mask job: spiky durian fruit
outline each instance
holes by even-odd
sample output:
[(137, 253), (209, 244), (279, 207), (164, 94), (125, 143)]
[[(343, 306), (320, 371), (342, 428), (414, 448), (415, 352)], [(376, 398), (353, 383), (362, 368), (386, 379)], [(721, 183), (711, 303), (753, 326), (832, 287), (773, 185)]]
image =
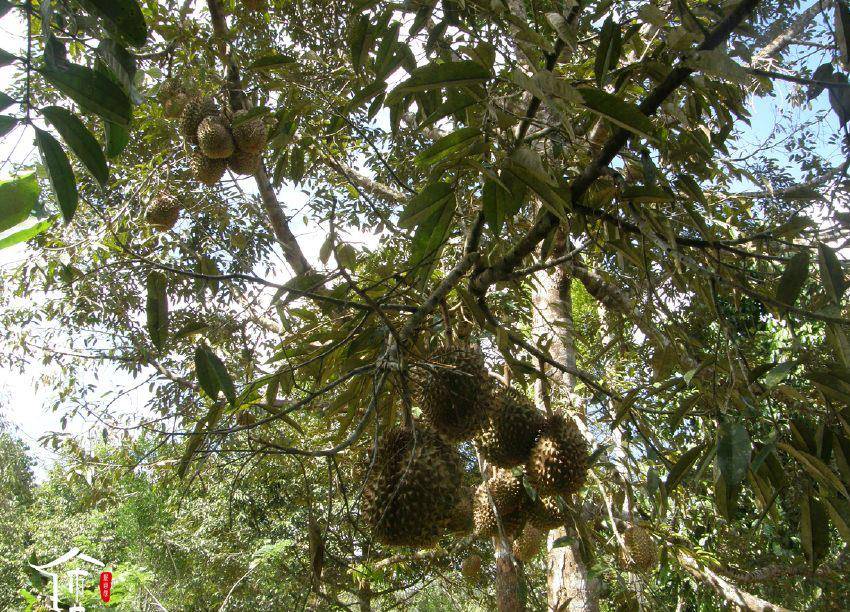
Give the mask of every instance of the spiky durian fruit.
[(178, 219), (182, 207), (180, 201), (175, 197), (166, 193), (159, 193), (150, 203), (146, 212), (145, 217), (146, 222), (152, 227), (161, 231), (167, 231), (174, 227)]
[(435, 433), (428, 430), (395, 428), (387, 432), (380, 442), (375, 463), (367, 478), (363, 493), (362, 514), (375, 540), (388, 545), (401, 546), (428, 547), (436, 543), (460, 497), (461, 491), (462, 464), (458, 453)]
[(246, 110), (240, 110), (234, 113), (232, 125), (232, 132), (237, 148), (242, 151), (258, 153), (264, 149), (267, 142), (268, 131), (265, 124), (261, 116), (246, 120), (242, 119), (250, 112)]
[(518, 534), (526, 522), (528, 513), (528, 499), (521, 481), (508, 470), (497, 470), (493, 476), (486, 482), (477, 487), (473, 504), (473, 511), (474, 531), (477, 536), (492, 536), (500, 534), (499, 522), (506, 537), (511, 538)]
[(207, 157), (214, 159), (225, 159), (230, 157), (234, 153), (235, 147), (234, 141), (229, 129), (224, 120), (220, 115), (210, 115), (202, 120), (197, 130), (198, 145), (202, 153)]
[(477, 446), (483, 457), (493, 464), (503, 467), (511, 467), (522, 464), (528, 460), (532, 448), (541, 432), (545, 419), (542, 413), (536, 409), (532, 402), (522, 394), (510, 388), (503, 388), (494, 396), (493, 409), (488, 413), (487, 424), (476, 438)]
[(521, 533), (512, 544), (512, 551), (515, 558), (523, 562), (527, 562), (534, 558), (540, 551), (544, 545), (546, 536), (545, 532), (528, 523), (524, 527)]
[(461, 575), (468, 581), (473, 582), (480, 576), (482, 564), (482, 560), (480, 556), (476, 554), (472, 554), (463, 561), (461, 567)]
[(186, 104), (180, 116), (180, 132), (187, 141), (193, 144), (198, 144), (198, 130), (201, 123), (206, 117), (217, 114), (217, 108), (215, 102), (212, 98), (204, 97), (196, 97), (189, 100)]
[(209, 186), (213, 186), (221, 179), (225, 172), (227, 165), (227, 160), (223, 159), (211, 159), (198, 152), (193, 152), (191, 159), (191, 167), (196, 179), (200, 182)]
[(490, 384), (482, 353), (462, 347), (436, 350), (416, 373), (415, 382), (419, 405), (427, 422), (438, 432), (451, 441), (467, 440), (476, 434), (484, 424), (490, 405)]
[(465, 535), (471, 532), (474, 526), (473, 519), (473, 500), (475, 492), (474, 488), (470, 489), (464, 488), (448, 519), (446, 528), (449, 533), (457, 535)]
[(655, 567), (658, 561), (658, 552), (654, 541), (648, 531), (637, 525), (633, 525), (625, 530), (623, 537), (625, 548), (623, 556), (623, 560), (628, 568), (640, 572), (649, 570)]
[(243, 151), (237, 148), (233, 154), (228, 160), (228, 168), (238, 175), (254, 175), (259, 168), (261, 157), (261, 153), (257, 152)]
[(553, 495), (538, 496), (530, 506), (529, 515), (529, 522), (539, 529), (546, 531), (563, 526), (568, 518), (566, 512), (562, 510), (557, 496)]
[(538, 440), (533, 447), (527, 463), (527, 473), (530, 481), (540, 495), (557, 494), (568, 496), (577, 492), (585, 483), (588, 464), (588, 452), (587, 445), (576, 424), (563, 414), (557, 413), (549, 418)]
[(168, 118), (176, 118), (180, 116), (191, 97), (187, 91), (183, 82), (179, 79), (175, 78), (171, 78), (162, 84), (158, 94), (158, 98), (163, 109), (164, 116)]

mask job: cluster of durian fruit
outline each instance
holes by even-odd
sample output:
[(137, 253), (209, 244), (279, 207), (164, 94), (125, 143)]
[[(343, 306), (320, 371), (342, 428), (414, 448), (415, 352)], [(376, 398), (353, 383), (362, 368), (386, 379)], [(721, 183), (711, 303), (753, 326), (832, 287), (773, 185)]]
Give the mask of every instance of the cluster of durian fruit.
[[(499, 536), (513, 542), (513, 555), (524, 562), (534, 557), (544, 544), (547, 532), (566, 523), (565, 499), (578, 492), (585, 483), (589, 460), (588, 445), (573, 420), (558, 412), (547, 417), (522, 393), (496, 385), (487, 372), (481, 351), (457, 347), (437, 350), (414, 375), (415, 398), (423, 416), (414, 428), (396, 428), (385, 432), (379, 442), (373, 464), (369, 468), (362, 499), (362, 516), (375, 541), (394, 546), (431, 547), (444, 535), (462, 536), (472, 532), (475, 537)], [(492, 466), (489, 478), (477, 487), (464, 486), (464, 466), (456, 443), (473, 439), (479, 454)], [(463, 574), (474, 573), (471, 566)]]

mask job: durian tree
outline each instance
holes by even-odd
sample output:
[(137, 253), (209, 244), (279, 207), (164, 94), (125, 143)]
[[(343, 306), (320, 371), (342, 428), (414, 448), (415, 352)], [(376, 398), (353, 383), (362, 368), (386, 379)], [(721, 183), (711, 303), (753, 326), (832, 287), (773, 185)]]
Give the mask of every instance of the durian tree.
[[(252, 474), (311, 491), (290, 514), (341, 518), (307, 522), (304, 575), (315, 608), (404, 606), (403, 594), (437, 584), (449, 592), (465, 578), (499, 610), (712, 609), (727, 605), (753, 610), (839, 607), (847, 598), (845, 546), (850, 539), (850, 368), (844, 266), (850, 227), (846, 195), (850, 9), (844, 1), (784, 2), (470, 0), (362, 1), (251, 0), (66, 2), (40, 0), (16, 7), (27, 34), (10, 100), (20, 106), (24, 135), (39, 140), (45, 172), (0, 185), (0, 228), (59, 208), (70, 222), (14, 235), (29, 240), (24, 261), (2, 272), (6, 360), (19, 368), (37, 360), (53, 368), (57, 410), (86, 419), (107, 436), (126, 431), (160, 440), (135, 466), (169, 465), (175, 485), (191, 490), (235, 462)], [(96, 65), (100, 42), (108, 41), (130, 79), (110, 78), (134, 106), (124, 145), (111, 151), (117, 132), (91, 105), (92, 90), (75, 91), (70, 105), (33, 57)], [(92, 393), (92, 363), (130, 374), (151, 393), (142, 413), (115, 414), (111, 407), (129, 388), (113, 388), (107, 402)], [(45, 115), (74, 154), (72, 167), (31, 118), (47, 106), (85, 118), (72, 133)], [(81, 171), (94, 148), (112, 155), (108, 183)], [(127, 47), (118, 35), (142, 14), (147, 36)], [(338, 598), (331, 575), (360, 585)], [(67, 215), (71, 185), (81, 205)]]

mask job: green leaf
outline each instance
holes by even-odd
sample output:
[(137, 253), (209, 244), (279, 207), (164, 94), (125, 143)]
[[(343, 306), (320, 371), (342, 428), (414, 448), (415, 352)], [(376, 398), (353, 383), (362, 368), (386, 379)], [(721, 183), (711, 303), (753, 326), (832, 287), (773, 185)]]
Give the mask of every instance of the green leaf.
[(336, 250), (335, 257), (336, 255), (337, 262), (340, 266), (348, 270), (355, 270), (356, 268), (357, 253), (355, 248), (349, 244), (341, 244)]
[(34, 206), (38, 203), (40, 188), (35, 174), (33, 173), (11, 180), (0, 182), (0, 231), (4, 231), (17, 225), (25, 220), (29, 215)]
[(5, 16), (12, 7), (13, 5), (11, 0), (0, 0), (0, 17)]
[(846, 288), (846, 283), (843, 270), (840, 262), (834, 250), (825, 244), (819, 242), (818, 247), (819, 268), (822, 283), (826, 292), (829, 297), (836, 305), (840, 305), (843, 294)]
[(482, 194), (484, 216), (494, 235), (499, 236), (504, 221), (514, 216), (521, 206), (527, 192), (527, 187), (511, 174), (503, 172), (499, 180), (487, 179), (484, 184)]
[(4, 50), (0, 49), (0, 67), (6, 66), (12, 63), (18, 59), (15, 55), (8, 52)]
[(187, 447), (177, 467), (177, 473), (178, 477), (183, 478), (187, 471), (192, 458), (205, 439), (203, 433), (205, 429), (213, 430), (223, 414), (223, 406), (214, 404), (203, 418), (199, 420), (194, 429), (187, 442)]
[(5, 136), (20, 122), (17, 118), (10, 116), (0, 115), (0, 138)]
[(0, 250), (10, 247), (30, 239), (42, 233), (53, 225), (53, 219), (46, 219), (27, 228), (20, 230), (9, 235), (4, 238), (0, 239)]
[(81, 4), (90, 12), (100, 17), (105, 21), (107, 28), (114, 32), (131, 44), (137, 47), (144, 46), (148, 36), (148, 29), (141, 8), (136, 0), (80, 0)]
[(443, 63), (439, 64), (434, 63), (415, 69), (409, 78), (396, 87), (387, 97), (386, 102), (388, 106), (400, 101), (405, 95), (416, 92), (436, 89), (444, 87), (456, 87), (481, 82), (491, 78), (490, 71), (477, 62), (470, 60), (462, 60), (460, 61)]
[(732, 421), (725, 421), (720, 425), (717, 435), (717, 460), (719, 469), (727, 486), (733, 488), (740, 484), (745, 478), (750, 462), (752, 448), (750, 438), (746, 429), (742, 424)]
[(60, 66), (42, 68), (41, 72), (47, 81), (73, 100), (84, 110), (97, 114), (107, 120), (123, 126), (129, 125), (132, 115), (132, 104), (127, 94), (114, 82), (106, 75), (86, 67), (74, 64), (65, 64)]
[(541, 202), (547, 210), (566, 223), (566, 214), (572, 204), (568, 201), (569, 193), (565, 191), (558, 191), (551, 186), (551, 179), (544, 173), (517, 160), (516, 156), (505, 161), (504, 172), (509, 173), (539, 196)]
[(427, 261), (427, 265), (422, 266), (418, 275), (423, 286), (430, 276), (431, 271), (436, 264), (443, 246), (450, 232), (451, 224), (456, 208), (456, 202), (453, 192), (449, 197), (441, 198), (439, 206), (433, 207), (431, 216), (419, 224), (413, 238), (411, 264), (418, 265)]
[(216, 355), (203, 343), (196, 347), (194, 356), (195, 368), (199, 384), (206, 394), (214, 400), (218, 397), (219, 391), (223, 392), (229, 402), (235, 405), (236, 395), (234, 383), (221, 359)]
[(806, 494), (800, 505), (800, 521), (799, 528), (802, 547), (811, 568), (814, 569), (827, 551), (829, 546), (829, 527), (827, 514), (822, 503)]
[(257, 59), (248, 66), (248, 70), (268, 70), (287, 66), (295, 63), (296, 59), (292, 56), (284, 54), (272, 54)]
[(649, 118), (636, 106), (600, 89), (586, 88), (579, 88), (578, 90), (584, 101), (585, 106), (591, 111), (619, 126), (640, 136), (650, 139), (655, 139), (655, 129)]
[(111, 158), (119, 156), (124, 150), (129, 143), (130, 137), (130, 131), (125, 127), (109, 121), (105, 121), (106, 151), (106, 155)]
[(424, 221), (433, 217), (436, 211), (441, 210), (447, 200), (453, 193), (453, 188), (451, 184), (443, 182), (436, 182), (428, 185), (420, 191), (417, 195), (410, 199), (399, 217), (398, 226), (404, 229), (411, 229), (418, 226)]
[(434, 143), (415, 157), (415, 163), (422, 166), (427, 165), (432, 165), (438, 162), (454, 153), (466, 148), (478, 140), (481, 135), (481, 131), (477, 128), (473, 127), (466, 127), (458, 130), (441, 138)]
[(167, 293), (167, 281), (165, 275), (158, 271), (152, 271), (147, 278), (146, 325), (148, 333), (154, 346), (161, 351), (165, 344), (168, 334), (169, 312)]
[(96, 70), (107, 76), (121, 86), (129, 96), (132, 103), (139, 105), (144, 103), (144, 97), (139, 93), (135, 83), (135, 79), (137, 72), (137, 65), (135, 57), (122, 45), (113, 40), (102, 40), (96, 50), (98, 59), (95, 66)]
[(601, 87), (605, 77), (608, 71), (616, 67), (622, 51), (622, 37), (620, 25), (613, 21), (613, 17), (609, 16), (604, 23), (600, 35), (600, 41), (596, 55), (594, 69), (597, 85)]
[(661, 202), (662, 203), (671, 202), (675, 201), (675, 195), (660, 186), (657, 185), (653, 186), (628, 186), (624, 187), (621, 193), (621, 199), (638, 204)]
[(809, 275), (809, 265), (810, 257), (808, 251), (800, 251), (791, 258), (786, 265), (777, 287), (775, 298), (779, 301), (790, 306), (794, 306)]
[(672, 491), (681, 482), (688, 471), (700, 456), (705, 448), (705, 444), (700, 444), (690, 449), (683, 454), (672, 467), (665, 482), (665, 488), (668, 493)]
[(78, 117), (66, 109), (58, 106), (51, 106), (41, 109), (41, 114), (54, 126), (68, 146), (76, 155), (98, 182), (103, 186), (107, 183), (109, 174), (106, 159), (99, 143)]
[(370, 20), (368, 15), (361, 15), (349, 31), (349, 48), (352, 64), (355, 70), (359, 70), (365, 63), (371, 46), (367, 42), (369, 31)]
[(798, 449), (784, 442), (780, 442), (777, 446), (794, 457), (800, 464), (815, 480), (828, 489), (831, 489), (842, 495), (846, 499), (850, 500), (850, 493), (832, 469), (820, 459), (814, 455)]
[(0, 111), (6, 109), (11, 105), (16, 103), (16, 100), (4, 92), (0, 92)]
[(850, 524), (843, 513), (839, 509), (838, 503), (826, 498), (822, 501), (827, 511), (832, 522), (835, 526), (841, 536), (847, 544), (850, 544)]
[(47, 169), (52, 189), (57, 200), (64, 219), (67, 223), (72, 219), (76, 211), (78, 203), (78, 194), (76, 180), (70, 163), (60, 144), (51, 134), (35, 127), (36, 133), (36, 141), (44, 163)]

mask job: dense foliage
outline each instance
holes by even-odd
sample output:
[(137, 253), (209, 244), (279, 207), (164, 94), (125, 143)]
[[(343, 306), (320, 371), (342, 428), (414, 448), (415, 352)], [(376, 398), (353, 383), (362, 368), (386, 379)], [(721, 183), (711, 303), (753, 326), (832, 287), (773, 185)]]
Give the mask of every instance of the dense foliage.
[[(845, 260), (850, 224), (846, 193), (850, 10), (845, 2), (713, 1), (435, 0), (334, 2), (321, 0), (28, 1), (14, 8), (28, 32), (21, 56), (2, 56), (18, 70), (6, 104), (19, 108), (0, 127), (36, 140), (42, 164), (28, 158), (0, 191), (0, 229), (13, 232), (0, 246), (27, 241), (27, 259), (3, 273), (0, 298), (7, 366), (49, 368), (61, 411), (103, 434), (103, 444), (82, 446), (65, 432), (48, 441), (66, 457), (29, 499), (25, 485), (10, 503), (32, 520), (30, 541), (0, 542), (0, 551), (57, 554), (72, 540), (117, 563), (116, 604), (130, 608), (389, 609), (421, 605), (423, 609), (715, 609), (726, 604), (751, 609), (840, 609), (849, 598), (845, 547), (850, 540), (850, 365)], [(379, 438), (395, 425), (423, 422), (414, 384), (437, 349), (466, 345), (482, 350), (493, 387), (511, 386), (545, 413), (567, 413), (589, 445), (591, 466), (582, 490), (559, 504), (566, 520), (548, 534), (547, 551), (522, 562), (503, 538), (444, 537), (434, 549), (392, 548), (375, 542), (359, 511)], [(222, 110), (207, 136), (227, 140), (242, 126), (262, 124), (267, 140), (262, 162), (250, 178), (236, 176), (232, 141), (213, 163), (192, 145), (207, 106)], [(465, 489), (480, 483), (492, 470), (469, 440), (458, 443)], [(122, 397), (146, 387), (145, 410), (121, 411)], [(484, 559), (482, 575), (464, 581), (460, 569), (475, 554)], [(96, 392), (93, 374), (137, 381)], [(209, 96), (176, 118), (177, 96)], [(17, 593), (13, 570), (0, 588)], [(538, 493), (517, 470), (532, 499)]]

